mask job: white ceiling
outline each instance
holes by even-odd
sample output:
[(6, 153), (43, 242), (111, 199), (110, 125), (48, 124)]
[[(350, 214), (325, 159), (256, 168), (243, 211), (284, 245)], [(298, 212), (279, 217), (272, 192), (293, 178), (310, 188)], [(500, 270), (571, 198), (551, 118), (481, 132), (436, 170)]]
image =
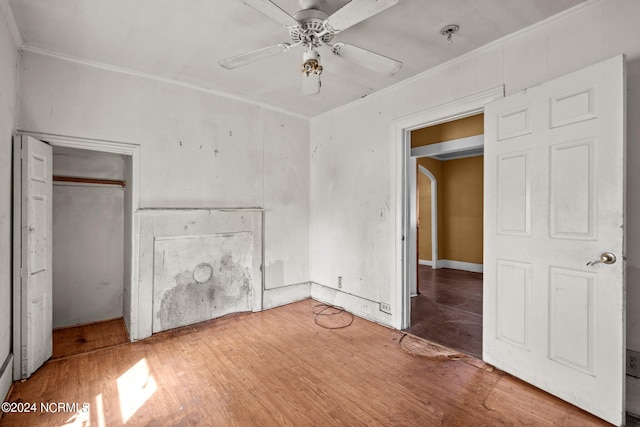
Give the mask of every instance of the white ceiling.
[[(490, 42), (578, 4), (585, 0), (406, 0), (336, 35), (333, 41), (344, 41), (402, 61), (405, 65), (394, 77), (386, 77), (334, 56), (326, 50), (320, 49), (324, 69), (321, 94), (312, 97), (302, 96), (300, 68), (303, 49), (298, 48), (235, 70), (225, 70), (217, 64), (219, 60), (238, 54), (290, 40), (284, 27), (238, 0), (8, 0), (25, 49), (41, 49), (85, 60), (98, 62), (184, 82), (204, 88), (240, 95), (274, 107), (310, 117), (342, 105), (399, 82)], [(450, 46), (439, 32), (446, 24), (458, 24), (461, 28)], [(291, 15), (300, 8), (297, 0), (273, 0)], [(331, 13), (349, 1), (345, 0), (326, 0), (326, 12)]]

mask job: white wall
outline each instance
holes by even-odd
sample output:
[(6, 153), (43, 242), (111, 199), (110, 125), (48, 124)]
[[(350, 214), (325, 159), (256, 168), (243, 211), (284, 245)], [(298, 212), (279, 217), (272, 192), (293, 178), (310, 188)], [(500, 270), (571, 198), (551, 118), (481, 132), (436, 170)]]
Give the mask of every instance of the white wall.
[[(116, 185), (94, 185), (54, 182), (53, 195), (53, 328), (89, 323), (123, 316), (124, 212), (125, 189)], [(119, 155), (58, 147), (53, 147), (53, 175), (124, 180), (124, 157)]]
[(123, 211), (124, 189), (112, 186), (86, 186), (55, 184), (53, 191), (53, 328), (84, 324), (123, 316), (123, 261), (124, 257), (123, 242)]
[[(636, 119), (640, 112), (640, 2), (636, 0), (603, 0), (586, 4), (480, 49), (418, 76), (398, 86), (375, 94), (312, 119), (311, 150), (311, 280), (322, 285), (312, 287), (312, 295), (339, 302), (355, 312), (389, 325), (391, 317), (380, 313), (373, 301), (392, 302), (394, 298), (396, 213), (400, 208), (396, 203), (396, 168), (395, 149), (392, 145), (391, 123), (395, 120), (426, 109), (503, 85), (508, 95), (621, 53), (627, 54), (628, 120), (628, 200), (627, 231), (628, 347), (640, 351), (640, 305), (640, 193), (635, 190), (635, 183), (640, 182), (640, 122)], [(337, 275), (343, 277), (343, 290), (357, 296), (350, 296), (336, 290)], [(380, 208), (388, 207), (386, 220), (380, 220)]]
[(12, 258), (11, 235), (11, 220), (12, 204), (11, 200), (12, 174), (12, 136), (14, 132), (16, 97), (16, 89), (17, 51), (9, 28), (4, 15), (0, 10), (0, 400), (4, 400), (11, 383), (13, 366), (10, 361), (12, 350), (11, 346), (12, 326), (11, 317), (12, 291), (11, 262)]
[(20, 66), (19, 107), (18, 129), (29, 131), (140, 144), (140, 208), (177, 207), (261, 207), (265, 208), (265, 308), (309, 296), (309, 124), (308, 120), (211, 93), (130, 74), (125, 74), (43, 55), (23, 53)]
[[(311, 221), (311, 265), (312, 297), (346, 307), (358, 315), (390, 325), (391, 317), (381, 311), (375, 302), (392, 302), (394, 289), (395, 221), (393, 192), (395, 184), (393, 179), (395, 152), (390, 140), (390, 121), (393, 116), (393, 105), (385, 99), (374, 95), (357, 104), (312, 120)], [(338, 276), (342, 277), (342, 289), (336, 293)]]

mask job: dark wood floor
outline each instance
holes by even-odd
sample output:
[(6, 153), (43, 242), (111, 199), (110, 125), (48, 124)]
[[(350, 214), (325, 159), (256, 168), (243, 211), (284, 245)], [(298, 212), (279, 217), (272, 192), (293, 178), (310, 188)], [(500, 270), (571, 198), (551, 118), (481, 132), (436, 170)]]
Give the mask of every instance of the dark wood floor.
[(1, 426), (78, 425), (104, 426), (131, 425), (163, 426), (194, 425), (223, 426), (491, 426), (499, 425), (582, 426), (607, 425), (602, 421), (503, 372), (481, 369), (461, 360), (423, 357), (405, 350), (400, 343), (403, 333), (356, 317), (348, 328), (331, 330), (315, 325), (312, 310), (316, 301), (306, 300), (262, 312), (237, 315), (158, 334), (140, 342), (123, 344), (74, 356), (49, 361), (28, 380), (15, 383), (8, 401), (39, 404), (55, 402), (78, 403), (80, 410), (5, 414), (0, 419)]
[(428, 266), (420, 265), (418, 273), (419, 295), (411, 298), (411, 325), (407, 332), (478, 358), (482, 358), (482, 273), (478, 273), (449, 269), (433, 269)]
[(129, 340), (123, 318), (117, 318), (89, 324), (57, 329), (53, 330), (53, 358), (55, 359), (88, 352), (128, 342)]

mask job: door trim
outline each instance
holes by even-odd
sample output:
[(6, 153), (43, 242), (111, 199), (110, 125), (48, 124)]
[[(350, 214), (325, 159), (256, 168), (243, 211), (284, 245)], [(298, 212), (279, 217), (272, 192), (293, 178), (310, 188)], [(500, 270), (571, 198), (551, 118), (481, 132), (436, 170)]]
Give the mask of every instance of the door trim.
[(504, 97), (504, 85), (497, 87), (463, 98), (412, 114), (394, 121), (391, 126), (391, 139), (395, 148), (396, 229), (395, 234), (396, 245), (395, 250), (395, 288), (392, 315), (392, 326), (397, 329), (404, 329), (410, 326), (410, 291), (417, 278), (417, 244), (415, 232), (416, 222), (416, 205), (415, 194), (417, 161), (415, 157), (411, 157), (411, 131), (422, 128), (482, 113), (486, 104), (493, 101)]
[[(437, 180), (433, 173), (423, 166), (418, 164), (418, 171), (430, 179), (431, 196), (430, 204), (431, 214), (431, 222), (430, 226), (431, 230), (431, 249), (432, 253), (431, 260), (431, 265), (434, 270), (440, 267), (439, 263), (438, 242), (438, 204), (437, 200), (438, 196), (437, 191)], [(417, 294), (417, 282), (416, 287), (412, 287), (412, 294), (415, 289), (415, 294)], [(412, 193), (416, 191), (416, 189), (412, 189)], [(417, 181), (416, 186), (417, 188)]]

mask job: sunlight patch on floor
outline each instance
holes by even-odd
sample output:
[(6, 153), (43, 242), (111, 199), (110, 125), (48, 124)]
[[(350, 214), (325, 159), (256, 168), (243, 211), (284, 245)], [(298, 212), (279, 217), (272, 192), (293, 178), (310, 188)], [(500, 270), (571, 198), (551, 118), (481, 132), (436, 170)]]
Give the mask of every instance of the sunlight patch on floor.
[(90, 411), (88, 407), (85, 409), (81, 409), (76, 412), (69, 418), (65, 422), (61, 427), (75, 427), (77, 426), (88, 427), (91, 425), (90, 416)]
[(149, 367), (145, 358), (143, 358), (126, 372), (117, 379), (120, 406), (122, 418), (122, 422), (126, 423), (145, 402), (154, 394), (157, 389), (157, 385), (155, 379), (150, 374)]
[(98, 425), (98, 427), (106, 427), (106, 425), (104, 415), (104, 407), (102, 393), (99, 393), (96, 397), (96, 413)]

